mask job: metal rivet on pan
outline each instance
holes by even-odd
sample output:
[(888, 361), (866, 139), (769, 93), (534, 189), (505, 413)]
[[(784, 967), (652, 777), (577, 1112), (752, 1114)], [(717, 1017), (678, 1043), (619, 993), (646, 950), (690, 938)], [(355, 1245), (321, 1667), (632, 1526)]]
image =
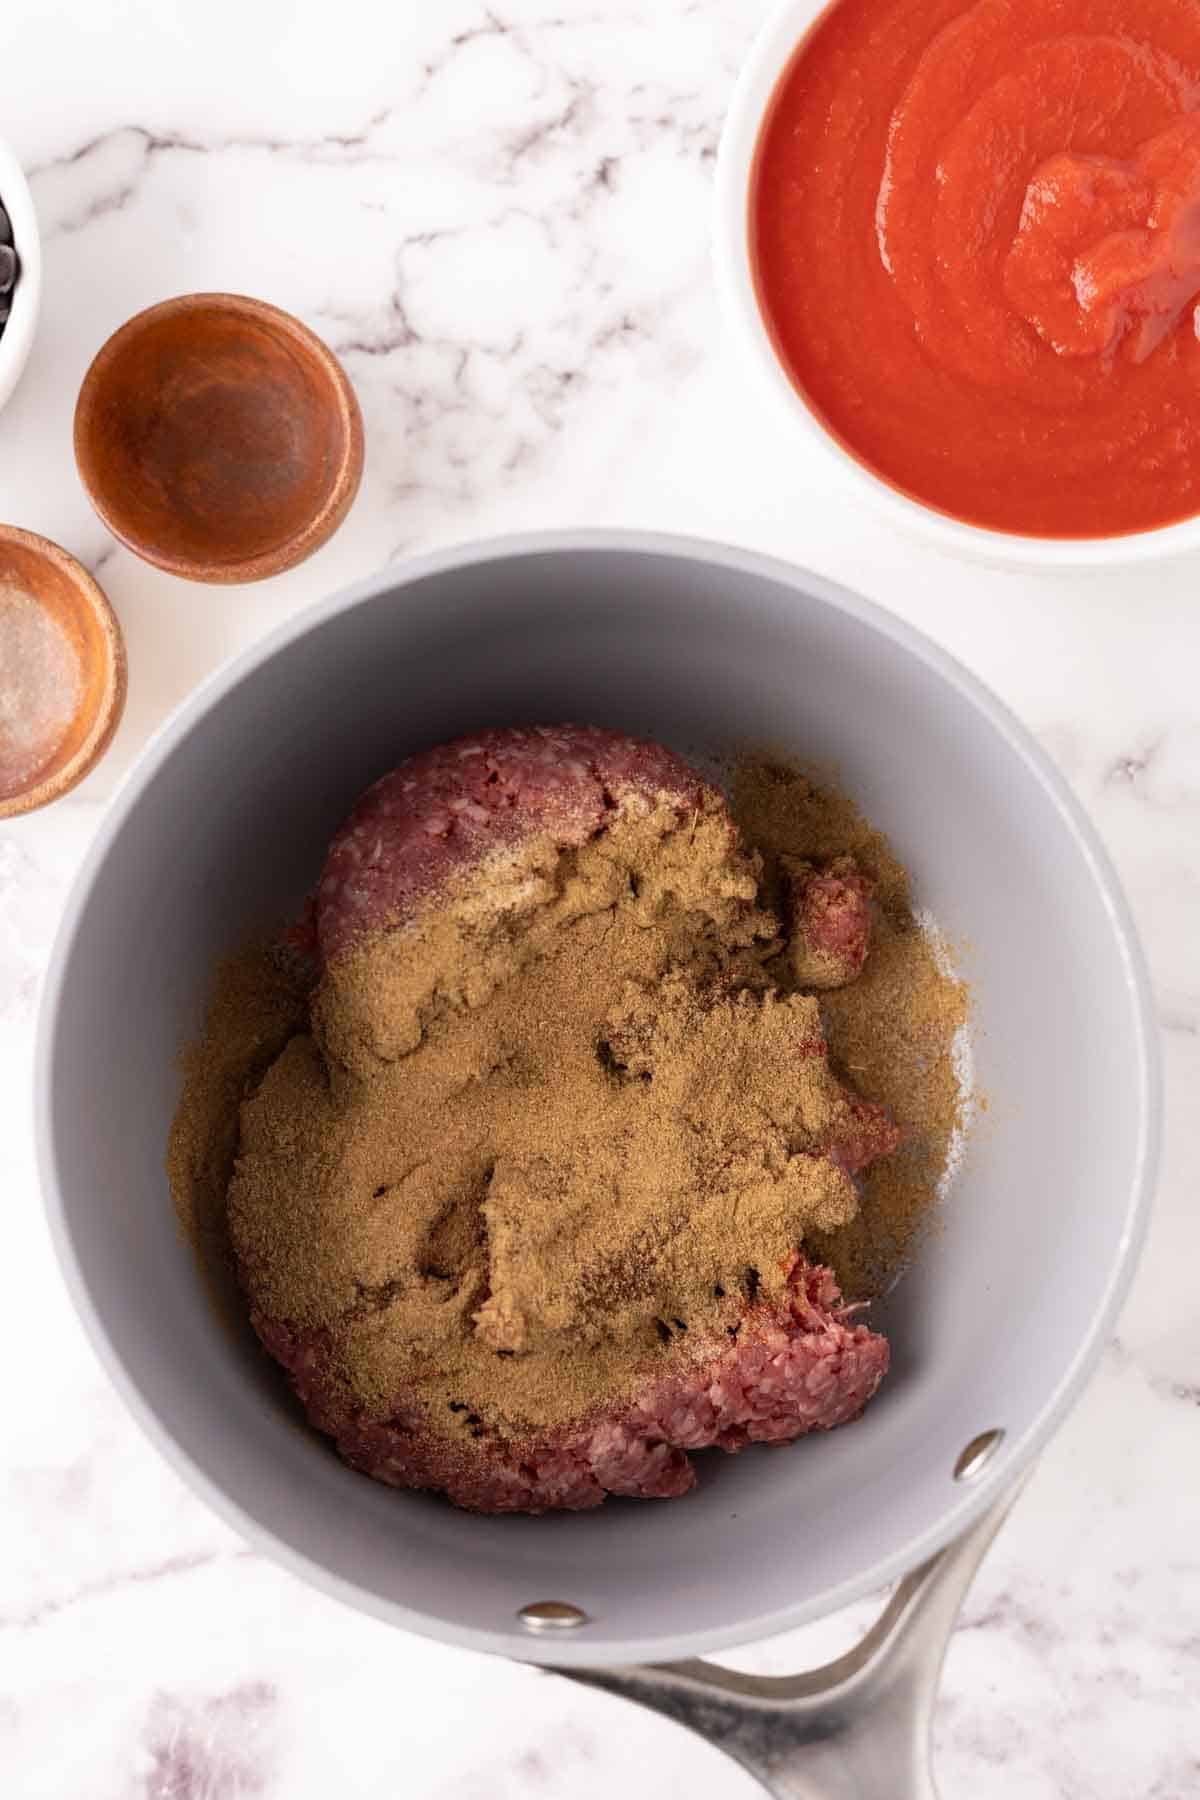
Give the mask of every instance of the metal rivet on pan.
[(517, 1616), (527, 1630), (537, 1633), (557, 1632), (576, 1628), (588, 1622), (588, 1615), (576, 1605), (554, 1601), (544, 1601), (527, 1604), (519, 1610)]
[(1006, 1436), (1002, 1427), (981, 1433), (970, 1441), (958, 1457), (954, 1470), (955, 1479), (962, 1481), (970, 1480), (982, 1471)]

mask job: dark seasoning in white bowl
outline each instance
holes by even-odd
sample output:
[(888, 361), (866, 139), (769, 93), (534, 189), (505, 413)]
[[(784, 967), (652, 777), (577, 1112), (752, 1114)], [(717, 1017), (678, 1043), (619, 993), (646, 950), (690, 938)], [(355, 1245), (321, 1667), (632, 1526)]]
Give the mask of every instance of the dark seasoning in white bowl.
[(39, 309), (42, 261), (37, 218), (30, 190), (19, 158), (10, 146), (0, 140), (0, 407), (6, 405), (20, 381), (33, 345)]
[(16, 286), (21, 274), (20, 258), (15, 247), (11, 221), (0, 194), (0, 338), (2, 336), (10, 318)]

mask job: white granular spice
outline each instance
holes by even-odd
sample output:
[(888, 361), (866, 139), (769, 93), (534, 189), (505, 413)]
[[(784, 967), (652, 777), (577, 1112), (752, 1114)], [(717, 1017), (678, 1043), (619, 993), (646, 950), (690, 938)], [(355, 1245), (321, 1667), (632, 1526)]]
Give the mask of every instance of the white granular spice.
[(70, 725), (81, 694), (82, 676), (78, 652), (58, 620), (20, 587), (0, 582), (0, 791), (14, 792), (31, 781), (54, 754)]

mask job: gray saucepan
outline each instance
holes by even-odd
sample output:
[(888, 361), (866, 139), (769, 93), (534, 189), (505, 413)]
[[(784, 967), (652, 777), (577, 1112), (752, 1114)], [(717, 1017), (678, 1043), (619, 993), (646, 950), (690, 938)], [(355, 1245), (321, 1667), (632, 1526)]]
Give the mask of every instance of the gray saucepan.
[[(67, 1281), (107, 1368), (144, 1428), (194, 1487), (254, 1544), (333, 1595), (395, 1624), (463, 1646), (557, 1666), (706, 1729), (780, 1794), (885, 1797), (933, 1793), (924, 1765), (929, 1704), (956, 1601), (1016, 1485), (1092, 1370), (1131, 1275), (1153, 1187), (1159, 1080), (1143, 962), (1119, 887), (1092, 827), (1034, 740), (970, 674), (898, 619), (818, 576), (736, 549), (643, 534), (574, 532), (471, 545), (394, 567), (296, 618), (207, 682), (157, 735), (111, 809), (72, 893), (46, 985), (37, 1064), (37, 1134), (50, 1220)], [(274, 1366), (216, 1319), (174, 1220), (163, 1168), (181, 1044), (195, 1031), (215, 960), (253, 930), (292, 915), (313, 880), (329, 837), (358, 791), (407, 753), (477, 727), (567, 718), (631, 729), (708, 759), (754, 744), (830, 762), (909, 863), (918, 897), (962, 950), (975, 999), (975, 1068), (990, 1107), (919, 1260), (871, 1319), (893, 1342), (893, 1372), (861, 1422), (788, 1449), (706, 1457), (698, 1491), (678, 1503), (611, 1503), (593, 1513), (540, 1519), (473, 1518), (430, 1497), (397, 1493), (352, 1473), (302, 1424)], [(799, 1624), (906, 1576), (886, 1618), (854, 1658), (783, 1685), (729, 1677), (692, 1658)]]

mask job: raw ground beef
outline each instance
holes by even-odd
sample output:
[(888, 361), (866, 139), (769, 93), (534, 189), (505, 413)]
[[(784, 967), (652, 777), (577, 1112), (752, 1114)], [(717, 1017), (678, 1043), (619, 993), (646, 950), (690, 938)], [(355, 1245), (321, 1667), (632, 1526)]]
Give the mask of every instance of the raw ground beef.
[(792, 863), (788, 872), (792, 972), (805, 988), (821, 990), (845, 986), (859, 975), (867, 958), (870, 935), (870, 884), (849, 857), (839, 857), (822, 869), (807, 863)]
[(552, 832), (565, 849), (586, 842), (614, 807), (616, 790), (633, 789), (652, 797), (666, 795), (683, 807), (694, 805), (704, 784), (688, 765), (663, 747), (594, 728), (567, 726), (486, 731), (414, 756), (365, 791), (333, 842), (319, 882), (316, 927), (322, 956), (328, 962), (366, 931), (405, 923), (419, 903), (436, 894), (457, 871), (478, 864), (488, 853), (544, 830)]
[(639, 1498), (672, 1498), (686, 1493), (697, 1481), (689, 1452), (716, 1447), (733, 1454), (754, 1443), (780, 1444), (851, 1421), (860, 1414), (888, 1371), (887, 1341), (851, 1319), (830, 1271), (797, 1257), (791, 1276), (792, 1297), (783, 1307), (748, 1306), (735, 1342), (679, 1345), (677, 1372), (658, 1377), (633, 1399), (579, 1423), (518, 1442), (486, 1438), (467, 1452), (458, 1444), (426, 1430), (419, 1396), (400, 1397), (388, 1420), (368, 1420), (355, 1408), (331, 1365), (321, 1333), (298, 1335), (258, 1316), (254, 1322), (265, 1347), (283, 1365), (313, 1424), (334, 1438), (341, 1456), (353, 1467), (392, 1486), (441, 1490), (457, 1505), (485, 1513), (588, 1509), (611, 1495)]
[[(785, 1304), (747, 1302), (739, 1323), (703, 1338), (697, 1330), (668, 1346), (668, 1374), (656, 1373), (636, 1395), (578, 1421), (519, 1440), (490, 1434), (480, 1423), (466, 1441), (428, 1430), (419, 1393), (398, 1394), (387, 1418), (365, 1417), (338, 1371), (322, 1330), (298, 1331), (255, 1310), (253, 1323), (267, 1351), (282, 1364), (313, 1425), (334, 1438), (341, 1456), (356, 1469), (394, 1486), (440, 1490), (459, 1506), (490, 1513), (590, 1508), (612, 1495), (665, 1499), (686, 1493), (697, 1480), (689, 1453), (714, 1446), (732, 1454), (753, 1443), (785, 1443), (856, 1418), (886, 1375), (887, 1341), (851, 1318), (830, 1271), (796, 1255)], [(592, 728), (565, 727), (486, 731), (410, 758), (364, 793), (331, 846), (316, 896), (316, 933), (320, 957), (327, 965), (366, 932), (404, 924), (460, 870), (475, 866), (491, 851), (546, 830), (565, 848), (582, 844), (601, 827), (623, 789), (693, 807), (704, 785), (694, 770), (660, 746)], [(800, 872), (794, 898), (814, 951), (853, 977), (866, 953), (866, 887), (848, 870)], [(850, 1095), (855, 1130), (828, 1153), (851, 1175), (896, 1147), (900, 1135), (883, 1107)]]

